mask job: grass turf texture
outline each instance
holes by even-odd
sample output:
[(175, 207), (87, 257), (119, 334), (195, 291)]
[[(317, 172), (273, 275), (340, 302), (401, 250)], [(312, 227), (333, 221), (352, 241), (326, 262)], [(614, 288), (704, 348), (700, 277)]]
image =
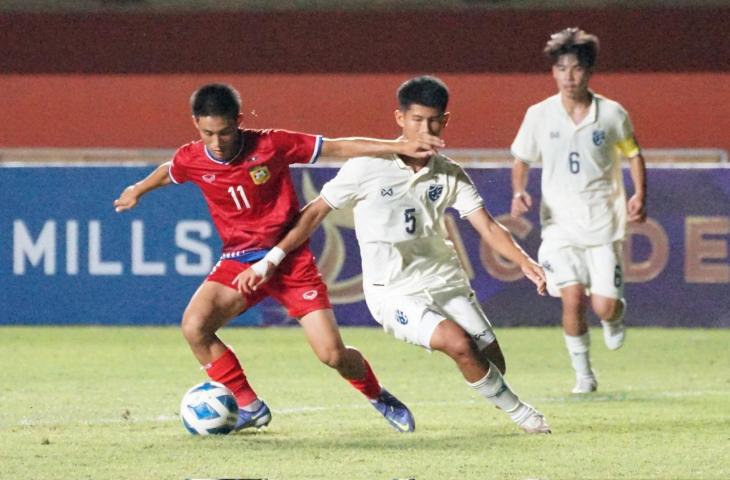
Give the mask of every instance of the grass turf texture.
[(517, 393), (545, 413), (554, 431), (549, 437), (521, 434), (506, 416), (469, 390), (448, 358), (399, 342), (377, 329), (343, 329), (343, 338), (366, 354), (383, 384), (410, 406), (417, 420), (416, 434), (400, 434), (392, 430), (362, 396), (314, 358), (299, 329), (223, 329), (222, 337), (236, 348), (253, 385), (271, 407), (275, 418), (267, 430), (215, 437), (193, 437), (184, 430), (176, 414), (181, 396), (191, 386), (205, 378), (176, 328), (48, 328), (0, 327), (0, 477), (10, 479), (180, 479), (188, 477), (265, 477), (271, 480), (304, 479), (387, 479), (414, 477), (418, 479), (619, 479), (730, 478), (730, 330), (630, 329), (626, 347), (614, 353), (604, 349), (600, 330), (593, 330), (593, 356), (600, 383), (596, 395), (570, 396), (573, 379), (559, 329), (501, 329), (497, 332), (508, 361), (508, 378)]

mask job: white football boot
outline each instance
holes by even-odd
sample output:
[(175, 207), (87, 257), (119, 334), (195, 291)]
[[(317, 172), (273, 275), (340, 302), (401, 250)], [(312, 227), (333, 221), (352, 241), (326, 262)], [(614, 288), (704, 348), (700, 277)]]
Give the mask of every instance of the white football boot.
[(574, 394), (582, 394), (594, 392), (597, 390), (598, 383), (596, 379), (595, 375), (592, 371), (590, 375), (582, 375), (576, 377), (576, 384), (571, 392)]
[(552, 432), (544, 417), (544, 415), (528, 404), (523, 402), (516, 409), (508, 413), (518, 426), (525, 432), (531, 434), (548, 434)]

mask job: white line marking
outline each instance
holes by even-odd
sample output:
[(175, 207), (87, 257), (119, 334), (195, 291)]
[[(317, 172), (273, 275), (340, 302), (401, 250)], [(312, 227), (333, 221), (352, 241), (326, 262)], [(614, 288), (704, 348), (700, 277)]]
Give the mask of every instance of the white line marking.
[[(599, 394), (573, 395), (567, 394), (563, 397), (548, 397), (526, 398), (529, 402), (535, 405), (552, 404), (566, 404), (586, 402), (615, 402), (657, 400), (706, 396), (725, 396), (730, 397), (730, 390), (701, 390), (665, 392), (644, 395), (632, 393), (633, 387), (627, 385), (626, 390), (603, 395)], [(161, 414), (154, 416), (136, 416), (132, 413), (128, 419), (122, 418), (121, 413), (118, 417), (110, 418), (102, 418), (91, 421), (73, 421), (45, 420), (29, 417), (23, 417), (16, 423), (0, 423), (0, 428), (47, 426), (69, 426), (73, 425), (88, 426), (115, 424), (132, 424), (178, 422), (180, 418), (175, 414)], [(296, 406), (277, 408), (271, 408), (273, 414), (282, 416), (343, 410), (359, 410), (373, 408), (365, 401), (356, 404), (339, 404), (327, 406)], [(411, 407), (449, 407), (487, 404), (484, 400), (477, 398), (459, 401), (410, 401), (406, 403)]]

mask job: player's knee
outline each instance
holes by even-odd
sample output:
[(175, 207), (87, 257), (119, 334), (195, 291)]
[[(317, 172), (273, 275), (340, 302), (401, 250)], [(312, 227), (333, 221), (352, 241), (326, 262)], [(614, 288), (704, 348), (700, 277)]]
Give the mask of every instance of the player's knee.
[(202, 342), (203, 340), (209, 333), (206, 327), (206, 321), (205, 317), (194, 312), (187, 312), (186, 310), (181, 323), (181, 327), (182, 333), (185, 338), (190, 344), (194, 344)]
[(473, 358), (475, 353), (475, 346), (473, 340), (463, 331), (450, 336), (444, 351), (453, 359), (458, 362), (464, 361)]
[(562, 302), (564, 310), (573, 311), (579, 311), (583, 302), (581, 295), (572, 294), (562, 295)]
[(593, 301), (592, 307), (596, 315), (600, 318), (604, 320), (610, 320), (617, 316), (618, 312), (619, 314), (620, 305), (619, 301), (611, 299), (609, 300)]
[(328, 348), (317, 353), (319, 360), (324, 364), (334, 369), (338, 370), (342, 368), (344, 364), (345, 360), (345, 353), (344, 349)]
[(580, 304), (584, 302), (586, 298), (586, 292), (585, 287), (581, 284), (572, 284), (567, 286), (560, 289), (560, 293), (561, 299), (565, 302), (575, 304)]

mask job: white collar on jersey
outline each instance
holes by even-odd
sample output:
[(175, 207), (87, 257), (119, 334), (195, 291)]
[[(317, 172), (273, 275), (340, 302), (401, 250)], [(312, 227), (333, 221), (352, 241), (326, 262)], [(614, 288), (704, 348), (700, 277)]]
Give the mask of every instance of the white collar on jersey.
[(591, 102), (589, 107), (589, 111), (585, 118), (581, 122), (580, 124), (575, 124), (562, 103), (561, 93), (555, 95), (557, 106), (561, 112), (565, 115), (573, 126), (578, 129), (596, 122), (598, 109), (597, 104), (597, 95), (593, 90), (588, 90), (591, 95)]
[(432, 171), (436, 155), (431, 156), (426, 164), (418, 172), (414, 172), (413, 169), (402, 160), (399, 155), (395, 154), (393, 156), (395, 164), (401, 169), (408, 170), (416, 175), (420, 176), (427, 173)]

